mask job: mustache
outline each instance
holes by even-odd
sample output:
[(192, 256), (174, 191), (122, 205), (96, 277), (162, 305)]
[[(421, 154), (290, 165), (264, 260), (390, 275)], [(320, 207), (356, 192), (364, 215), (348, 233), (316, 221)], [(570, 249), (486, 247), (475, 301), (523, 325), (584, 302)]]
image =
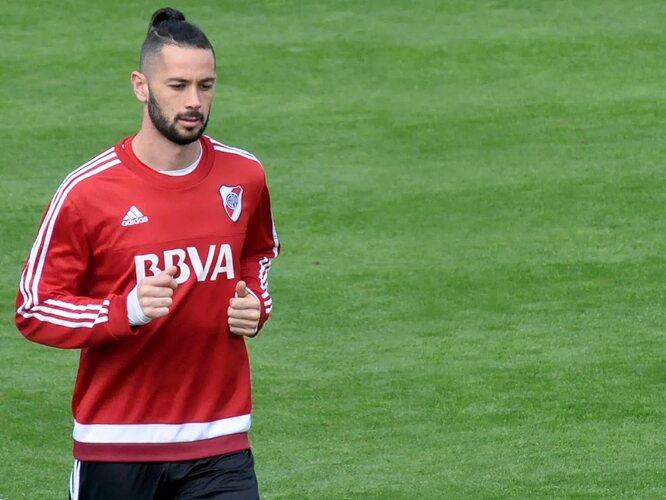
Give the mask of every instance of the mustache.
[(202, 122), (204, 121), (204, 116), (200, 113), (196, 111), (189, 111), (191, 112), (181, 113), (176, 115), (176, 120), (181, 119), (197, 119)]

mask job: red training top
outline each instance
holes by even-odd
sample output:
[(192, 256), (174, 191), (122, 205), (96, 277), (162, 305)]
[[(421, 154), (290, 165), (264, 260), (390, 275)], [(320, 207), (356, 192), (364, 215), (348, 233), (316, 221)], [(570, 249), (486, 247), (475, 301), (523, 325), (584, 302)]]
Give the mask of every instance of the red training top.
[[(255, 156), (205, 137), (201, 137), (202, 155), (198, 166), (187, 175), (169, 176), (158, 172), (137, 160), (128, 137), (70, 174), (62, 183), (47, 208), (20, 280), (16, 318), (18, 329), (31, 341), (61, 348), (81, 348), (80, 364), (72, 400), (74, 420), (74, 457), (88, 461), (170, 461), (194, 459), (248, 449), (247, 433), (251, 423), (251, 396), (249, 363), (244, 338), (229, 332), (227, 310), (237, 282), (242, 279), (261, 304), (260, 329), (272, 311), (266, 275), (279, 250), (263, 168)], [(179, 268), (175, 278), (179, 284), (169, 314), (142, 327), (129, 326), (126, 297), (142, 277), (157, 274), (173, 264)]]

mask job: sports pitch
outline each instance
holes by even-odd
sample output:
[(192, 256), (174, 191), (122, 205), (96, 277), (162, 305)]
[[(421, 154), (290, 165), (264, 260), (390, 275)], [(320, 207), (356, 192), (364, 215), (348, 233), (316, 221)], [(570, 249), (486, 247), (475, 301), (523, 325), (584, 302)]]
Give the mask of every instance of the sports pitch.
[[(181, 2), (174, 5), (205, 30), (218, 51), (219, 85), (208, 134), (254, 153), (266, 167), (283, 252), (271, 271), (274, 316), (260, 337), (250, 341), (255, 397), (252, 437), (262, 495), (265, 499), (454, 498), (665, 498), (666, 316), (664, 305), (666, 238), (666, 43), (664, 2), (612, 0), (346, 1), (284, 1)], [(64, 499), (72, 462), (70, 399), (78, 354), (28, 344), (13, 327), (14, 298), (20, 272), (46, 203), (66, 173), (139, 127), (140, 113), (128, 83), (151, 12), (164, 4), (123, 0), (96, 3), (75, 1), (13, 2), (3, 7), (3, 77), (0, 81), (0, 263), (4, 271), (0, 277), (0, 499)]]

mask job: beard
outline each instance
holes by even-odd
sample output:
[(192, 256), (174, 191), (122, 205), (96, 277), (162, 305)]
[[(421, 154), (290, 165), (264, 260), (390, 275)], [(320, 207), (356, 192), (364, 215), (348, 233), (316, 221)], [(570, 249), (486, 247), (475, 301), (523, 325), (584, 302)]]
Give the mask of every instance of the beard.
[[(150, 92), (148, 103), (148, 111), (152, 122), (155, 127), (165, 138), (178, 145), (186, 145), (196, 141), (203, 135), (207, 125), (210, 113), (205, 117), (197, 111), (192, 111), (177, 114), (171, 123), (152, 93)], [(199, 120), (202, 125), (198, 128), (182, 131), (177, 128), (178, 120), (182, 118), (194, 118)]]

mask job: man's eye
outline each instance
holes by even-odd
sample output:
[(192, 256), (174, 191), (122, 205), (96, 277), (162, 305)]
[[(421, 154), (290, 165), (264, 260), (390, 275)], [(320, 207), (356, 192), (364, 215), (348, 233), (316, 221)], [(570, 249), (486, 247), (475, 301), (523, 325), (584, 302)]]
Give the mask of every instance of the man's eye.
[(184, 84), (171, 84), (170, 87), (176, 90), (180, 90), (184, 88)]

